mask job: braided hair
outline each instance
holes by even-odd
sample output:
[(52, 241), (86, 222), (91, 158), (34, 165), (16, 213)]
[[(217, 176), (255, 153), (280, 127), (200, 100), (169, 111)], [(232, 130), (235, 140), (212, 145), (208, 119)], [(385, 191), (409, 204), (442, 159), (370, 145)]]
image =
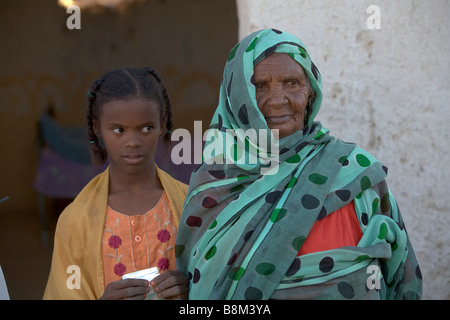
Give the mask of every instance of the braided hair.
[(98, 121), (102, 111), (102, 107), (109, 102), (120, 99), (129, 100), (137, 98), (142, 98), (149, 100), (156, 101), (160, 107), (160, 122), (165, 121), (166, 133), (163, 138), (167, 141), (170, 141), (171, 131), (173, 127), (173, 117), (171, 103), (166, 89), (159, 74), (153, 69), (149, 67), (141, 68), (133, 68), (129, 67), (110, 71), (106, 73), (100, 78), (94, 81), (90, 87), (88, 94), (87, 123), (88, 133), (92, 158), (94, 163), (104, 163), (107, 157), (106, 149), (101, 145), (93, 127), (95, 118)]

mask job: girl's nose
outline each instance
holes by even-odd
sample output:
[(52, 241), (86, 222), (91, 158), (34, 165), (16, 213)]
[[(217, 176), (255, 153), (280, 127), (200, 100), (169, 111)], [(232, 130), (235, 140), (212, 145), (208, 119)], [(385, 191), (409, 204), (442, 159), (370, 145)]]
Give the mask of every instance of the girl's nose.
[(134, 133), (130, 133), (127, 138), (126, 143), (126, 147), (131, 148), (136, 148), (141, 146), (142, 144), (142, 142), (138, 134)]

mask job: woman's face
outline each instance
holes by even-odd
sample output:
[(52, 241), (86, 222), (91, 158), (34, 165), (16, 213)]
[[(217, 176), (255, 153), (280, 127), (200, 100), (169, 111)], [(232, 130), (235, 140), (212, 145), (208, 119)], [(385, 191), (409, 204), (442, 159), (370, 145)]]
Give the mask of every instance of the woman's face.
[(160, 123), (160, 109), (159, 104), (155, 101), (151, 101), (140, 98), (130, 100), (114, 100), (103, 105), (98, 121), (94, 121), (94, 130), (97, 135), (102, 138), (109, 157), (111, 166), (124, 172), (131, 173), (141, 172), (146, 169), (154, 163), (154, 155), (162, 129)]
[(308, 78), (300, 64), (288, 55), (281, 53), (273, 53), (259, 63), (254, 70), (254, 74), (256, 93), (256, 98), (258, 106), (265, 118), (270, 129), (278, 129), (280, 138), (288, 136), (304, 128), (305, 119), (305, 111), (308, 101), (310, 86)]

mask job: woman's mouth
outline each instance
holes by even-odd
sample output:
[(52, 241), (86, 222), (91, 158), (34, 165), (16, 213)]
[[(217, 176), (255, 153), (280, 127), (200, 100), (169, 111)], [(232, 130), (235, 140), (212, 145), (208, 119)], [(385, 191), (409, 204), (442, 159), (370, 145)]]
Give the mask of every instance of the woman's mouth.
[(268, 124), (275, 125), (279, 125), (284, 123), (289, 120), (294, 116), (291, 115), (282, 115), (278, 116), (266, 116), (265, 118)]

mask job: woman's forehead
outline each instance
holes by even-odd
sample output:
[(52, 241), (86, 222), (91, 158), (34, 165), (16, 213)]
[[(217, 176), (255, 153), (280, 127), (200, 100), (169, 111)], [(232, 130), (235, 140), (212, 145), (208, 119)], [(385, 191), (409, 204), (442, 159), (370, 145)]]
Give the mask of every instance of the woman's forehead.
[(307, 77), (301, 65), (291, 57), (287, 54), (281, 53), (273, 53), (264, 59), (259, 63), (255, 67), (255, 77), (262, 76), (267, 73), (277, 73), (285, 75), (283, 76), (302, 77)]

